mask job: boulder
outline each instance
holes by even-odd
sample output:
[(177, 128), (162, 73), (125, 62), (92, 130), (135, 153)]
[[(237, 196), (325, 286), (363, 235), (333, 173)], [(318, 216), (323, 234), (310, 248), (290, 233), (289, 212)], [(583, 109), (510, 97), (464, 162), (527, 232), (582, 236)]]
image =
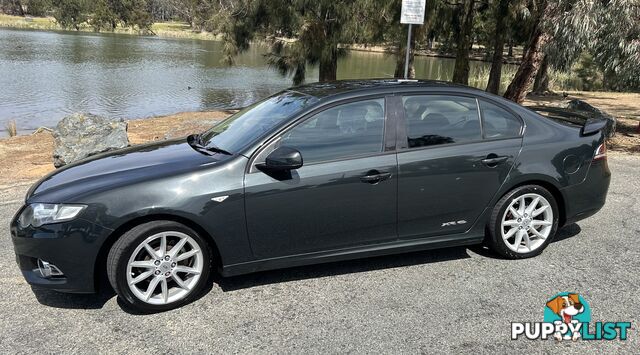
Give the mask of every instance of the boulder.
[(55, 167), (59, 167), (85, 158), (89, 156), (115, 149), (126, 148), (129, 144), (127, 133), (127, 123), (121, 120), (114, 120), (90, 114), (76, 113), (62, 119), (57, 125), (53, 131), (54, 143), (54, 149), (53, 158)]

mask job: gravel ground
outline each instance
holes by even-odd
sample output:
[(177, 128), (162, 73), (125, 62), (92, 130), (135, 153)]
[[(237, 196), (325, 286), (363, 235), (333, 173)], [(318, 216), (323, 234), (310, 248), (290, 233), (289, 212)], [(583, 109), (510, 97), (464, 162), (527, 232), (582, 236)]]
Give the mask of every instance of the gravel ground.
[[(563, 229), (554, 243), (539, 257), (518, 261), (501, 260), (480, 247), (447, 249), (261, 273), (221, 280), (205, 297), (181, 309), (156, 315), (134, 315), (123, 311), (113, 294), (106, 292), (96, 295), (68, 295), (45, 291), (32, 291), (22, 278), (14, 261), (7, 223), (19, 206), (27, 185), (0, 191), (0, 254), (0, 314), (0, 352), (154, 353), (195, 352), (237, 353), (404, 352), (446, 353), (475, 351), (488, 353), (521, 351), (532, 352), (637, 352), (640, 344), (638, 329), (640, 310), (637, 294), (640, 284), (640, 244), (631, 241), (640, 234), (640, 202), (640, 157), (611, 153), (609, 159), (613, 177), (607, 204), (598, 215)], [(576, 291), (591, 304), (593, 321), (632, 321), (628, 341), (588, 341), (570, 342), (510, 340), (510, 323), (542, 321), (545, 301), (557, 292)]]

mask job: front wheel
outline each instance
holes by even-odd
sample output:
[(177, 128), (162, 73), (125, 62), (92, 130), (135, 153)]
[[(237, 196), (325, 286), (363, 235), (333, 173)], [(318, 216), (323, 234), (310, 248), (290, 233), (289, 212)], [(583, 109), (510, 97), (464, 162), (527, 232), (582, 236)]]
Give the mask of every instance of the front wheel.
[(488, 243), (491, 248), (502, 256), (512, 259), (526, 258), (539, 255), (550, 242), (555, 235), (558, 225), (558, 207), (553, 195), (543, 187), (535, 185), (527, 185), (516, 188), (508, 193), (497, 202), (494, 208), (489, 225)]
[(172, 221), (153, 221), (136, 226), (124, 234), (111, 248), (107, 262), (107, 272), (110, 283), (123, 302), (134, 309), (144, 312), (157, 312), (176, 308), (192, 301), (199, 296), (204, 289), (211, 269), (211, 253), (205, 240), (190, 228)]

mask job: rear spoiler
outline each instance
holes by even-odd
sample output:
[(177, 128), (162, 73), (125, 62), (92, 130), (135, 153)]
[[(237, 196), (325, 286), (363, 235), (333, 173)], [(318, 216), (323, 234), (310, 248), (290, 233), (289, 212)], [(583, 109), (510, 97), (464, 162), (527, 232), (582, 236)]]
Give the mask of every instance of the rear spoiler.
[(531, 109), (544, 116), (551, 119), (580, 127), (580, 132), (581, 136), (588, 136), (603, 131), (607, 137), (611, 137), (615, 131), (615, 119), (605, 116), (587, 112), (557, 107), (539, 106), (527, 106)]
[(586, 136), (591, 135), (597, 133), (602, 130), (606, 128), (608, 121), (605, 119), (599, 118), (597, 119), (590, 119), (586, 120), (581, 130), (581, 134), (582, 136)]

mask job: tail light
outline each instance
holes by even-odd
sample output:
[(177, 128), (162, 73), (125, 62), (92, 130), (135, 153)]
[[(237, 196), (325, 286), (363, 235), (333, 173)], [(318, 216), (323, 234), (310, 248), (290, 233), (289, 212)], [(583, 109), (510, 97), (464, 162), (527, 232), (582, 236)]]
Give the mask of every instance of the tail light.
[(603, 143), (599, 145), (595, 151), (595, 155), (594, 156), (593, 161), (604, 160), (607, 158), (607, 152), (606, 145), (603, 141)]

